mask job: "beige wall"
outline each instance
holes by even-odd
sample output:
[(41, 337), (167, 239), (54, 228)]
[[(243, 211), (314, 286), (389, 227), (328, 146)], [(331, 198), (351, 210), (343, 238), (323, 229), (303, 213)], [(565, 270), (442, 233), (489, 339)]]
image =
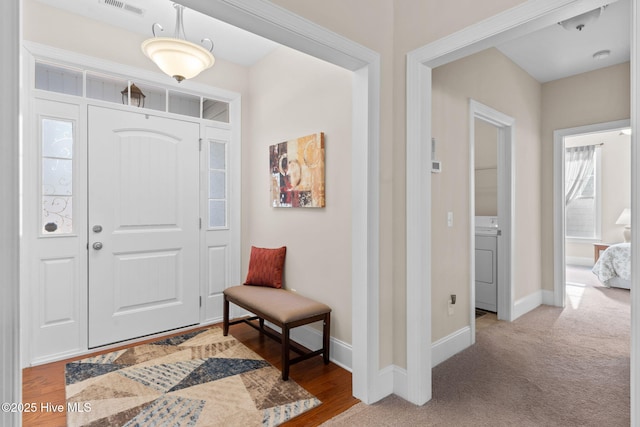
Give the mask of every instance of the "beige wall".
[[(480, 2), (473, 0), (403, 0), (399, 1), (385, 0), (272, 0), (277, 4), (380, 53), (381, 57), (381, 158), (386, 160), (381, 168), (380, 261), (380, 367), (393, 363), (404, 368), (406, 361), (406, 282), (405, 147), (406, 102), (405, 89), (405, 57), (408, 52), (526, 1), (522, 0), (495, 0)], [(449, 317), (433, 317), (434, 323), (449, 323)]]
[(542, 84), (542, 156), (543, 162), (542, 185), (542, 269), (543, 275), (542, 279), (543, 289), (553, 290), (554, 245), (553, 240), (553, 134), (555, 130), (625, 119), (630, 118), (630, 75), (629, 62), (618, 65)]
[(397, 240), (399, 233), (403, 233), (404, 216), (398, 216), (399, 208), (403, 214), (404, 193), (395, 188), (396, 178), (396, 162), (394, 147), (398, 142), (393, 140), (393, 131), (396, 113), (393, 108), (393, 90), (395, 77), (393, 73), (394, 2), (387, 0), (273, 0), (273, 2), (322, 26), (338, 33), (379, 53), (381, 57), (381, 87), (380, 158), (384, 159), (380, 169), (380, 295), (379, 302), (380, 349), (379, 364), (381, 368), (397, 362), (398, 356), (404, 365), (405, 334), (406, 314), (397, 312), (394, 307), (395, 289), (405, 286), (403, 282), (394, 281), (397, 270), (403, 270), (405, 261), (404, 248)]
[(498, 204), (497, 159), (498, 128), (495, 126), (483, 120), (476, 118), (474, 121), (474, 151), (475, 187), (474, 191), (475, 203), (475, 216), (497, 216)]
[[(282, 46), (252, 67), (249, 73), (250, 88), (249, 133), (244, 137), (243, 155), (243, 258), (247, 260), (250, 246), (271, 247), (287, 246), (284, 286), (332, 306), (332, 337), (351, 344), (351, 88), (352, 73), (343, 69)], [(269, 146), (318, 132), (325, 132), (326, 208), (272, 208), (270, 199)]]
[[(565, 147), (600, 144), (601, 162), (601, 189), (600, 193), (601, 207), (601, 242), (614, 243), (623, 241), (624, 226), (615, 224), (622, 210), (630, 207), (631, 181), (631, 169), (630, 136), (622, 134), (618, 130), (611, 132), (605, 132), (569, 138), (565, 138)], [(592, 263), (594, 258), (593, 243), (578, 243), (570, 240), (566, 242), (565, 253), (569, 263), (569, 258), (582, 258)]]
[[(432, 110), (433, 135), (438, 142), (437, 157), (443, 162), (442, 173), (432, 175), (432, 297), (433, 339), (437, 340), (454, 332), (469, 324), (470, 291), (470, 199), (473, 195), (469, 185), (469, 98), (474, 99), (515, 119), (515, 222), (513, 226), (515, 258), (512, 262), (514, 281), (514, 297), (516, 301), (540, 289), (540, 211), (534, 207), (540, 205), (540, 125), (541, 85), (496, 49), (492, 48), (434, 69), (432, 85), (433, 89)], [(452, 317), (447, 315), (447, 299), (450, 294), (458, 294), (459, 308)], [(446, 227), (448, 211), (454, 212), (454, 227)]]

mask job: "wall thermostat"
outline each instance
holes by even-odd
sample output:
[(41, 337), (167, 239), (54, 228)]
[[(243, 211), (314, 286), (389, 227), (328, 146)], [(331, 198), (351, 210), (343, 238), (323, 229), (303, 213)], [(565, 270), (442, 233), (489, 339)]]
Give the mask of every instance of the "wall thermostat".
[(431, 163), (431, 172), (434, 173), (440, 173), (441, 171), (441, 162), (437, 160), (435, 160), (436, 155), (435, 157), (436, 142), (435, 138), (432, 138)]

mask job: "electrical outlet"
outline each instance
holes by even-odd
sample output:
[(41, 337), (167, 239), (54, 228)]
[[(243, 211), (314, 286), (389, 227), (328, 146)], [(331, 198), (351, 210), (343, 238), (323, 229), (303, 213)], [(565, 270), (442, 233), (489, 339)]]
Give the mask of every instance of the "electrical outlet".
[(454, 314), (454, 305), (453, 305), (450, 300), (448, 303), (448, 315), (451, 316)]
[(447, 215), (447, 223), (448, 227), (453, 227), (453, 212), (448, 212)]

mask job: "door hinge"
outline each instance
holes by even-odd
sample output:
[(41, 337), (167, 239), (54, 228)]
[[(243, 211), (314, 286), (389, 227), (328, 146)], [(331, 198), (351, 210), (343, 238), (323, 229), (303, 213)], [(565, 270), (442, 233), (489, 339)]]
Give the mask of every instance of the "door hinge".
[(200, 216), (199, 221), (199, 229), (202, 229), (202, 219)]
[(199, 151), (202, 151), (202, 143), (203, 141), (201, 137), (199, 140)]
[(199, 299), (199, 306), (202, 307), (202, 296), (200, 296)]

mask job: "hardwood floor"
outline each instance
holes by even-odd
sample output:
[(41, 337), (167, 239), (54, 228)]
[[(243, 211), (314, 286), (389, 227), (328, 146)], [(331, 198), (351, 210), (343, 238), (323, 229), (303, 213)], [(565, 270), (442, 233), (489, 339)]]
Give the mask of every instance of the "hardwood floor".
[[(316, 426), (344, 411), (360, 401), (352, 396), (352, 374), (333, 363), (324, 366), (322, 356), (318, 356), (291, 366), (290, 371), (290, 378), (314, 395), (322, 402), (322, 404), (282, 425), (287, 427), (304, 426)], [(66, 427), (65, 364), (72, 361), (89, 357), (89, 354), (84, 356), (30, 368), (23, 369), (23, 404), (34, 404), (36, 411), (23, 413), (23, 427)], [(273, 340), (260, 334), (248, 325), (240, 324), (230, 327), (230, 334), (280, 370), (280, 344)], [(96, 355), (110, 352), (117, 349), (112, 348), (92, 354)], [(132, 347), (133, 345), (118, 347), (120, 348)], [(53, 410), (61, 408), (62, 412)], [(155, 338), (147, 341), (154, 341), (159, 338)], [(182, 331), (174, 335), (185, 333)]]

